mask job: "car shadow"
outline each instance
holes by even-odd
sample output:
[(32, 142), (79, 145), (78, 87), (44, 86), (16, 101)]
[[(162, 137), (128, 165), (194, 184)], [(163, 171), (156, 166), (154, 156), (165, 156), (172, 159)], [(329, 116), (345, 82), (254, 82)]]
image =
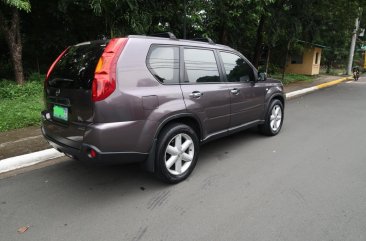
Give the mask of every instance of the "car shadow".
[[(11, 182), (34, 183), (30, 188), (36, 190), (41, 197), (47, 197), (40, 202), (54, 202), (57, 205), (71, 206), (74, 205), (84, 205), (85, 203), (102, 204), (106, 202), (121, 201), (137, 196), (142, 199), (146, 198), (146, 203), (154, 195), (163, 194), (182, 187), (190, 187), (193, 183), (197, 184), (205, 175), (209, 175), (207, 170), (213, 162), (219, 162), (225, 160), (225, 155), (232, 151), (245, 149), (245, 144), (263, 138), (254, 130), (249, 130), (210, 142), (202, 146), (199, 160), (197, 164), (195, 172), (185, 181), (177, 185), (171, 185), (164, 183), (157, 179), (151, 174), (141, 169), (139, 165), (134, 164), (118, 165), (100, 165), (86, 164), (82, 162), (65, 158), (65, 161), (54, 165), (27, 172), (12, 178)], [(39, 202), (39, 198), (36, 195), (34, 202)]]

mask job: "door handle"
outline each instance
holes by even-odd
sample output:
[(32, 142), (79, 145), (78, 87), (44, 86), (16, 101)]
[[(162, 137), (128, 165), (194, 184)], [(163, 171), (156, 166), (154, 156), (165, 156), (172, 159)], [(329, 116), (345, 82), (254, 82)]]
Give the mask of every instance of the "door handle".
[(235, 95), (238, 95), (240, 91), (239, 89), (235, 88), (234, 88), (230, 90), (231, 93)]
[(204, 94), (198, 91), (193, 91), (189, 96), (192, 98), (196, 98), (197, 99), (199, 98)]

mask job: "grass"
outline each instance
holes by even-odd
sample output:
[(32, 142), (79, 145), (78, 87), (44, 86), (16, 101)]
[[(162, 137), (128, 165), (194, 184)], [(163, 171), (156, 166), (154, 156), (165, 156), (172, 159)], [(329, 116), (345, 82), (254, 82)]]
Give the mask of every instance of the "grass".
[(40, 125), (41, 117), (40, 113), (43, 108), (43, 82), (44, 76), (35, 75), (31, 75), (23, 86), (19, 86), (14, 81), (4, 80), (0, 80), (0, 132), (2, 132), (10, 130), (29, 126)]
[(346, 71), (345, 68), (331, 68), (329, 72), (330, 73), (327, 73), (325, 68), (321, 68), (320, 70), (320, 74), (334, 75), (336, 76), (345, 74)]
[(285, 77), (283, 81), (282, 78), (282, 74), (278, 73), (274, 74), (272, 74), (271, 77), (275, 79), (280, 79), (284, 85), (300, 81), (312, 82), (316, 77), (314, 76), (299, 74), (285, 74)]

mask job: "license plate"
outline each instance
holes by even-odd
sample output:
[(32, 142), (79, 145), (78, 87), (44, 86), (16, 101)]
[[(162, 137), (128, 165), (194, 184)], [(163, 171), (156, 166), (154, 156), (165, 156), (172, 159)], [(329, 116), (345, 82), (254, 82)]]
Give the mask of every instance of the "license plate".
[(57, 106), (59, 105), (54, 105), (53, 110), (53, 117), (64, 121), (68, 121), (68, 109), (67, 107)]

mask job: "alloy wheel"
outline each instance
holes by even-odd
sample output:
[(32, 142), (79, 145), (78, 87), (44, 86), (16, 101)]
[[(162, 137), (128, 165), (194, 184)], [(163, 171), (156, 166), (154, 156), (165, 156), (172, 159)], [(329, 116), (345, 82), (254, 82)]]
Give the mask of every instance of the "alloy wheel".
[(176, 175), (180, 175), (184, 173), (188, 170), (192, 163), (194, 156), (194, 144), (192, 139), (188, 134), (180, 133), (173, 137), (170, 141), (166, 148), (165, 153), (165, 165), (170, 174)]
[(282, 110), (280, 106), (279, 105), (275, 105), (272, 109), (270, 119), (270, 126), (273, 132), (277, 132), (281, 126), (282, 118)]

